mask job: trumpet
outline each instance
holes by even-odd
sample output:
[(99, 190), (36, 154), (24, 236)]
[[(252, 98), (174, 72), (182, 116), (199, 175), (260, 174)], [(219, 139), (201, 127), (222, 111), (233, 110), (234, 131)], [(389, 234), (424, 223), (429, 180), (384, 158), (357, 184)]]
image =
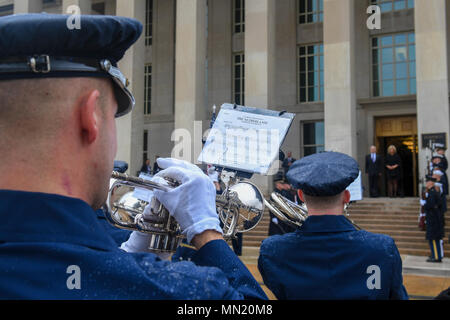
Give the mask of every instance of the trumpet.
[(270, 200), (265, 200), (265, 206), (279, 219), (289, 225), (295, 228), (301, 227), (303, 223), (308, 217), (308, 210), (304, 204), (298, 205), (280, 194), (273, 192)]
[[(297, 228), (301, 227), (304, 222), (308, 217), (308, 209), (304, 203), (299, 205), (291, 201), (285, 197), (273, 191), (269, 200), (264, 199), (265, 205), (277, 218), (292, 227)], [(362, 229), (350, 219), (348, 212), (349, 204), (346, 204), (344, 208), (344, 215), (352, 224), (358, 231)]]
[[(152, 191), (157, 190), (168, 192), (179, 185), (176, 181), (166, 179), (167, 185), (117, 172), (112, 172), (105, 216), (110, 223), (118, 228), (146, 233), (150, 235), (149, 249), (156, 252), (174, 253), (185, 237), (179, 225), (164, 206), (152, 195)], [(216, 196), (216, 210), (223, 227), (223, 233), (226, 240), (235, 237), (237, 232), (241, 233), (249, 231), (256, 227), (261, 220), (265, 209), (263, 195), (256, 185), (247, 181), (234, 180), (226, 188), (222, 194)], [(148, 205), (151, 209), (151, 214), (144, 212)]]

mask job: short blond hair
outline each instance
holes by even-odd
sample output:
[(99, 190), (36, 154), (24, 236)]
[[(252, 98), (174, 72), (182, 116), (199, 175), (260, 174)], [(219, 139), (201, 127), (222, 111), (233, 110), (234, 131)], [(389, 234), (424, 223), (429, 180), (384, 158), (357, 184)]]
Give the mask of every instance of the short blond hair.
[(395, 146), (394, 145), (390, 145), (387, 150), (387, 151), (389, 154), (391, 150), (394, 150), (394, 153), (397, 153), (397, 150)]

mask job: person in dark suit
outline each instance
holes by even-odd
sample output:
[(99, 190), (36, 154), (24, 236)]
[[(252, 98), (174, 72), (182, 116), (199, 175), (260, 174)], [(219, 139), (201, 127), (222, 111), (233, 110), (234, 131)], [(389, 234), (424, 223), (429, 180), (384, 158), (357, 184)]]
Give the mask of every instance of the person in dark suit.
[(284, 174), (286, 175), (289, 170), (291, 165), (296, 161), (296, 159), (292, 157), (292, 152), (290, 151), (287, 153), (287, 157), (284, 158), (283, 163)]
[(288, 173), (288, 179), (293, 187), (300, 190), (300, 196), (308, 208), (309, 216), (295, 232), (282, 235), (275, 235), (264, 240), (261, 246), (258, 267), (264, 282), (278, 299), (307, 300), (381, 299), (408, 299), (408, 295), (403, 285), (401, 257), (393, 239), (386, 235), (370, 233), (364, 230), (358, 230), (343, 213), (345, 205), (350, 202), (350, 192), (346, 189), (359, 175), (358, 163), (352, 158), (344, 154), (335, 152), (325, 152), (306, 157), (294, 163)]
[(380, 155), (377, 154), (377, 149), (375, 146), (371, 146), (370, 150), (370, 154), (366, 155), (365, 167), (365, 171), (368, 175), (369, 183), (370, 197), (379, 197), (379, 180), (382, 174), (383, 170), (383, 161)]
[(151, 174), (152, 170), (151, 169), (150, 160), (148, 159), (147, 158), (145, 162), (142, 166), (140, 170), (140, 173)]
[(153, 169), (153, 174), (155, 175), (160, 171), (161, 171), (160, 167), (158, 166), (157, 159), (161, 157), (159, 156), (157, 156), (156, 155), (154, 164)]

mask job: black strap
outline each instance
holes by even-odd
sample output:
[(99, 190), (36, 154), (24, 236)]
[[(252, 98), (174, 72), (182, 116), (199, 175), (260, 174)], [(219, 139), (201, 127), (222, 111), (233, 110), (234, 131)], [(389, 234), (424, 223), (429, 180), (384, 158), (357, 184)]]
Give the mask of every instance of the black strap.
[(4, 59), (0, 59), (0, 74), (23, 73), (35, 73), (68, 72), (105, 72), (101, 68), (98, 60), (94, 59), (88, 59), (65, 57), (52, 57), (45, 55), (36, 55), (38, 56), (22, 57), (12, 57)]

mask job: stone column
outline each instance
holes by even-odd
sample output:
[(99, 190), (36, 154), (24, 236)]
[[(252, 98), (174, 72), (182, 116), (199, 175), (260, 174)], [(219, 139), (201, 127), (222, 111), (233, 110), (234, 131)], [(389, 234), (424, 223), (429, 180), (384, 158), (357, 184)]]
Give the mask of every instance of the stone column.
[[(174, 0), (154, 0), (153, 38), (152, 53), (152, 105), (151, 116), (168, 115), (173, 115), (174, 97), (174, 66), (175, 44), (174, 38), (175, 34)], [(161, 141), (161, 143), (168, 143), (168, 141)]]
[[(144, 106), (144, 56), (145, 51), (144, 44), (144, 38), (142, 35), (135, 45), (129, 49), (122, 60), (119, 63), (119, 67), (122, 72), (131, 82), (130, 90), (133, 92), (136, 100), (136, 106), (132, 113), (117, 120), (117, 128), (118, 150), (116, 159), (125, 161), (129, 163), (129, 173), (134, 175), (139, 170), (142, 163), (143, 148)], [(145, 1), (137, 0), (117, 0), (116, 7), (116, 11), (117, 15), (127, 17), (134, 18), (145, 24)]]
[(245, 97), (246, 105), (259, 108), (268, 108), (272, 106), (274, 95), (274, 83), (275, 49), (275, 0), (247, 0), (245, 11), (246, 24), (245, 41)]
[(209, 0), (208, 3), (208, 68), (208, 106), (210, 107), (215, 104), (219, 107), (225, 102), (230, 103), (232, 95), (232, 72), (233, 68), (232, 61), (233, 57), (232, 36), (233, 21), (232, 8), (229, 1), (215, 0)]
[(74, 5), (78, 6), (81, 10), (81, 14), (86, 15), (91, 14), (92, 0), (63, 0), (62, 5), (62, 12), (63, 14), (70, 14), (70, 12), (68, 13), (67, 10), (70, 6)]
[(115, 15), (116, 9), (116, 4), (115, 0), (108, 0), (106, 1), (105, 2), (105, 15)]
[[(275, 0), (246, 0), (245, 17), (246, 24), (245, 29), (245, 104), (250, 107), (263, 108), (269, 109), (274, 107), (274, 87), (275, 47), (275, 19), (276, 15), (275, 4)], [(272, 177), (268, 177), (255, 175), (253, 179), (263, 193), (267, 193), (271, 191), (272, 187)]]
[[(446, 14), (446, 6), (448, 6), (445, 0), (430, 1), (424, 0), (415, 0), (415, 7), (416, 56), (417, 92), (417, 114), (419, 149), (419, 174), (421, 178), (425, 175), (426, 165), (426, 153), (421, 140), (421, 135), (429, 133), (446, 133), (447, 148), (449, 144), (449, 123), (450, 119), (449, 112), (449, 103), (447, 45)], [(450, 153), (447, 150), (447, 158)]]
[(356, 122), (356, 105), (355, 82), (355, 60), (354, 53), (355, 49), (354, 0), (324, 0), (324, 68), (325, 92), (324, 96), (325, 140), (325, 147), (327, 151), (338, 151), (357, 158)]
[[(206, 55), (206, 19), (207, 9), (206, 0), (176, 0), (176, 54), (175, 77), (175, 130), (183, 129), (190, 133), (190, 143), (184, 144), (184, 150), (186, 153), (173, 155), (195, 163), (201, 150), (202, 132), (199, 128), (194, 126), (195, 121), (206, 120), (207, 114), (205, 85)], [(175, 141), (175, 145), (181, 142)], [(186, 150), (190, 146), (190, 150)]]
[(15, 0), (14, 3), (14, 14), (29, 13), (38, 13), (42, 12), (43, 4), (42, 0)]

